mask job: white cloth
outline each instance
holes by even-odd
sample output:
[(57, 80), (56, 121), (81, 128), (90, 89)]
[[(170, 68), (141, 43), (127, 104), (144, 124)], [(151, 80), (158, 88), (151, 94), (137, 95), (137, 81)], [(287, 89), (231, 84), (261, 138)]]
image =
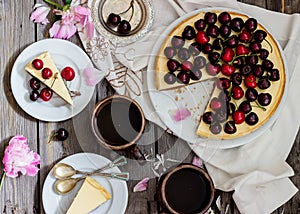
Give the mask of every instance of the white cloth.
[[(98, 69), (103, 70), (109, 68), (113, 71), (117, 70), (118, 72), (111, 72), (107, 78), (118, 93), (129, 95), (137, 100), (145, 112), (146, 118), (165, 128), (153, 108), (147, 92), (143, 92), (142, 71), (147, 65), (149, 55), (159, 33), (174, 20), (180, 16), (195, 9), (214, 6), (233, 8), (258, 18), (273, 34), (283, 48), (287, 63), (289, 75), (289, 89), (286, 103), (274, 125), (261, 136), (249, 144), (231, 149), (212, 151), (206, 148), (191, 145), (193, 151), (205, 160), (208, 171), (218, 189), (225, 191), (234, 191), (233, 197), (237, 206), (241, 213), (249, 214), (258, 213), (270, 213), (290, 199), (298, 191), (288, 177), (295, 175), (292, 168), (285, 161), (294, 142), (300, 123), (300, 112), (298, 108), (300, 104), (300, 57), (300, 19), (299, 14), (289, 15), (274, 12), (232, 0), (171, 0), (165, 1), (153, 0), (155, 19), (151, 32), (141, 40), (126, 46), (103, 45), (110, 43), (95, 32), (95, 38), (101, 38), (104, 51), (99, 51), (103, 60), (95, 60), (94, 51), (87, 51), (90, 55)], [(110, 52), (122, 63), (112, 64), (113, 59)], [(124, 80), (124, 69), (129, 75), (129, 79)], [(86, 51), (88, 45), (83, 41)], [(104, 67), (104, 62), (108, 62)]]

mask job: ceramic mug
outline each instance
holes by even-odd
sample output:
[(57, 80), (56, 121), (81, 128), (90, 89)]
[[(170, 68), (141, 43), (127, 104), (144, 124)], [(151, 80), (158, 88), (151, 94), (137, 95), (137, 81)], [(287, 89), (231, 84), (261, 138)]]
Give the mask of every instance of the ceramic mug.
[(160, 178), (157, 189), (157, 194), (159, 202), (162, 208), (162, 213), (185, 214), (194, 213), (202, 214), (206, 212), (209, 208), (214, 198), (215, 193), (215, 189), (212, 181), (210, 177), (207, 172), (200, 168), (191, 164), (181, 164), (171, 170)]
[(92, 115), (92, 129), (99, 143), (107, 148), (114, 150), (123, 150), (127, 149), (132, 152), (136, 159), (143, 159), (143, 156), (140, 151), (136, 145), (137, 140), (142, 136), (146, 123), (144, 114), (142, 109), (137, 102), (130, 98), (126, 96), (120, 95), (114, 95), (103, 99), (96, 105)]

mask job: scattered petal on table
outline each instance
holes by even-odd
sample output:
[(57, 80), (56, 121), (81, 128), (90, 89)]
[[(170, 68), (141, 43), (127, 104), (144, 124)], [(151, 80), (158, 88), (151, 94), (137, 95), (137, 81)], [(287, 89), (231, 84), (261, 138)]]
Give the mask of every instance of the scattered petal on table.
[(201, 158), (197, 156), (194, 156), (192, 162), (192, 164), (201, 168), (203, 168), (203, 162)]
[(85, 68), (83, 72), (83, 75), (85, 79), (86, 84), (89, 86), (94, 86), (102, 80), (107, 74), (106, 72), (96, 69), (97, 68), (87, 67), (89, 68)]
[(186, 118), (190, 116), (191, 116), (191, 112), (186, 108), (179, 108), (181, 109), (173, 110), (169, 110), (169, 115), (171, 116), (174, 121), (178, 122), (185, 119)]
[(133, 192), (139, 192), (144, 191), (148, 188), (148, 184), (149, 178), (147, 177), (143, 179), (136, 184), (133, 189)]

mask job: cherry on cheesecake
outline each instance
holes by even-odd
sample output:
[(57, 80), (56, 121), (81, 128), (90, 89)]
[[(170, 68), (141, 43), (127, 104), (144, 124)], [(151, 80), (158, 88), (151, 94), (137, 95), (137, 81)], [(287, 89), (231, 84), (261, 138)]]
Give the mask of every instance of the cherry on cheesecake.
[(40, 59), (35, 59), (32, 61), (32, 65), (35, 69), (40, 70), (43, 68), (44, 64), (42, 60)]

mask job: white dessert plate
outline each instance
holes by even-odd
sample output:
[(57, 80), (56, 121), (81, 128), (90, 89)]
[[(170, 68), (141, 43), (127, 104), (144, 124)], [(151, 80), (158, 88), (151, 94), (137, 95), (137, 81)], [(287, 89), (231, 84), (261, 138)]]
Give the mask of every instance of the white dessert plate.
[[(66, 120), (73, 117), (83, 110), (90, 100), (94, 91), (94, 87), (86, 85), (82, 73), (85, 68), (94, 66), (86, 53), (78, 46), (68, 41), (59, 39), (44, 39), (30, 45), (22, 51), (14, 63), (11, 74), (11, 84), (12, 92), (19, 106), (28, 114), (37, 119), (50, 122), (56, 122)], [(67, 84), (70, 90), (81, 92), (81, 96), (77, 96), (73, 98), (74, 102), (72, 106), (68, 104), (54, 93), (52, 98), (47, 102), (45, 102), (40, 99), (34, 102), (29, 99), (31, 90), (29, 86), (29, 81), (32, 76), (24, 69), (29, 61), (48, 50), (58, 69), (61, 71), (64, 67), (69, 66), (75, 70), (75, 78)]]
[[(222, 140), (224, 139), (218, 139), (202, 138), (197, 135), (196, 132), (199, 122), (200, 115), (202, 115), (210, 98), (210, 94), (213, 89), (213, 81), (206, 81), (174, 89), (158, 91), (156, 88), (155, 77), (155, 60), (161, 46), (165, 39), (174, 28), (184, 20), (201, 12), (207, 12), (213, 10), (222, 10), (235, 12), (248, 15), (242, 12), (224, 8), (206, 8), (204, 9), (197, 10), (180, 17), (168, 26), (159, 38), (154, 46), (149, 60), (147, 73), (146, 77), (147, 87), (151, 101), (155, 110), (158, 114), (160, 118), (171, 131), (177, 136), (190, 143), (202, 146), (208, 148), (216, 148), (224, 149), (237, 147), (246, 144), (250, 142), (265, 132), (274, 122), (277, 118), (286, 100), (288, 83), (288, 72), (286, 72), (286, 80), (284, 92), (279, 105), (276, 110), (267, 122), (265, 123), (259, 128), (249, 134), (239, 138)], [(176, 110), (180, 108), (188, 108), (191, 112), (191, 116), (183, 120), (176, 122), (172, 119), (169, 113), (170, 110)], [(286, 63), (284, 57), (283, 52), (278, 42), (277, 44), (281, 53), (286, 71), (287, 71)], [(261, 22), (258, 22), (264, 27)]]
[[(91, 176), (99, 183), (111, 194), (112, 198), (101, 205), (92, 211), (91, 214), (121, 214), (125, 212), (127, 206), (128, 198), (128, 192), (127, 188), (126, 181), (122, 181), (117, 179), (113, 179), (96, 176)], [(53, 168), (49, 173), (45, 180), (43, 187), (42, 196), (42, 200), (45, 213), (50, 214), (62, 214), (66, 213), (78, 191), (81, 187), (82, 181), (78, 183), (72, 191), (64, 195), (60, 195), (55, 192), (53, 188), (56, 179), (53, 175)], [(67, 157), (60, 161), (60, 162), (68, 164), (79, 170), (91, 171), (102, 167), (106, 165), (111, 162), (111, 161), (104, 157), (96, 154), (90, 153), (79, 153)], [(120, 172), (119, 167), (115, 167), (104, 172)]]

